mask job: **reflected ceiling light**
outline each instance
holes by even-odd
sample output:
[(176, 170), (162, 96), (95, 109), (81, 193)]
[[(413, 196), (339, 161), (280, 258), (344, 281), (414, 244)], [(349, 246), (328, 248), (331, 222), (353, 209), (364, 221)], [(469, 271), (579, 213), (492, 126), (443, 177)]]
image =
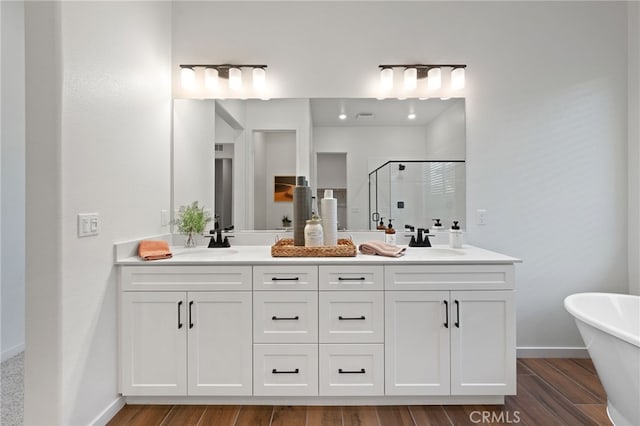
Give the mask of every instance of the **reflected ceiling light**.
[(231, 67), (230, 69), (229, 67), (229, 88), (233, 90), (237, 90), (241, 89), (242, 85), (242, 70), (239, 68), (235, 67)]
[(459, 90), (465, 88), (465, 69), (461, 67), (453, 68), (451, 72), (451, 90)]
[[(459, 90), (465, 88), (465, 70), (468, 65), (462, 64), (386, 64), (379, 65), (380, 73), (380, 86), (383, 91), (387, 91), (393, 88), (393, 73), (394, 68), (403, 68), (404, 86), (404, 90), (413, 90), (417, 88), (418, 81), (425, 78), (427, 82), (427, 89), (431, 91), (442, 89), (442, 68), (448, 68), (452, 69), (450, 82), (452, 90)], [(422, 99), (426, 99), (425, 94), (421, 94)], [(395, 94), (398, 95), (405, 96), (402, 94)]]
[(347, 117), (348, 116), (344, 113), (340, 113), (338, 117), (341, 120), (345, 120)]
[(181, 67), (181, 84), (183, 88), (188, 89), (193, 89), (195, 86), (195, 70), (191, 67)]
[(214, 90), (218, 88), (219, 82), (219, 71), (215, 68), (205, 68), (205, 87), (210, 90)]
[(414, 120), (416, 118), (416, 114), (412, 112), (408, 114), (407, 118), (410, 120)]
[[(242, 76), (242, 68), (252, 68), (253, 89), (262, 93), (256, 94), (255, 98), (265, 98), (264, 92), (266, 88), (266, 71), (267, 65), (262, 64), (248, 65), (224, 64), (200, 64), (196, 65), (180, 65), (181, 71), (181, 79), (182, 87), (190, 89), (195, 88), (196, 84), (195, 68), (204, 68), (204, 84), (207, 89), (214, 90), (219, 88), (219, 79), (227, 79), (229, 88), (235, 91), (243, 89)], [(251, 94), (247, 92), (243, 92), (243, 95)]]
[(405, 68), (404, 73), (404, 88), (407, 90), (414, 90), (417, 86), (417, 68), (411, 67), (407, 68)]
[(393, 69), (389, 67), (385, 67), (387, 68), (382, 68), (380, 71), (380, 79), (381, 89), (386, 91), (387, 90), (391, 90), (393, 87)]
[(427, 85), (428, 89), (433, 90), (440, 89), (442, 85), (442, 81), (441, 68), (437, 67), (428, 69)]
[(253, 68), (252, 74), (253, 82), (253, 88), (260, 91), (264, 90), (266, 86), (266, 70), (263, 68), (256, 67), (258, 68)]

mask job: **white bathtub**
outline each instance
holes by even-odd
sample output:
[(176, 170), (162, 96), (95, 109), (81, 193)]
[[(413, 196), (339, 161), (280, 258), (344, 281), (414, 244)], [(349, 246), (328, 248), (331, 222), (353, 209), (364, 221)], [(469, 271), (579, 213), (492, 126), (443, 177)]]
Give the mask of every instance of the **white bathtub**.
[(640, 426), (640, 296), (606, 293), (580, 293), (568, 296), (564, 301), (565, 309), (575, 317), (576, 323), (585, 343), (607, 395), (607, 411), (612, 422), (617, 426)]

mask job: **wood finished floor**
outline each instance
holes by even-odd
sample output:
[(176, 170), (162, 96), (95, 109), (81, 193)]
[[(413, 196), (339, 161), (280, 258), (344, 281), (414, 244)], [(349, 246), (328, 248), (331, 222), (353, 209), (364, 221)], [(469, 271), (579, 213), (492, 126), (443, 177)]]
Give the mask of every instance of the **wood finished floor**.
[[(231, 426), (326, 426), (339, 425), (343, 426), (466, 425), (488, 425), (511, 424), (550, 426), (555, 425), (611, 425), (606, 413), (606, 396), (592, 363), (587, 359), (519, 359), (517, 364), (518, 370), (518, 382), (517, 395), (505, 397), (505, 406), (493, 405), (398, 406), (239, 406), (127, 405), (109, 422), (111, 426), (129, 425), (142, 426), (197, 426)], [(480, 414), (472, 412), (493, 412), (493, 421), (481, 422)]]

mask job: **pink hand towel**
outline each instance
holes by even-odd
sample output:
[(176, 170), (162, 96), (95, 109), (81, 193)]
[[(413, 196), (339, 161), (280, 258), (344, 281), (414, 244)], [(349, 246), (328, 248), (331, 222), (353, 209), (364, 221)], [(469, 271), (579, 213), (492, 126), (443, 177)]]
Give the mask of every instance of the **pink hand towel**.
[(406, 248), (397, 246), (379, 241), (369, 241), (360, 245), (359, 248), (360, 252), (367, 255), (377, 255), (389, 257), (399, 257), (405, 254)]
[(138, 254), (142, 259), (147, 260), (152, 260), (167, 259), (173, 257), (168, 244), (166, 241), (158, 240), (143, 240), (139, 242), (138, 250)]

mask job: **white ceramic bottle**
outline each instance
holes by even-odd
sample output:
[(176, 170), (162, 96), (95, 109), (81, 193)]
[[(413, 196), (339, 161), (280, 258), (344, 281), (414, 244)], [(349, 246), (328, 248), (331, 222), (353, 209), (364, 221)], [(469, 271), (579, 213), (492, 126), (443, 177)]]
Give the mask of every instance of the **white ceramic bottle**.
[(450, 230), (449, 239), (449, 244), (451, 248), (462, 248), (463, 240), (463, 234), (458, 224), (458, 221), (453, 221), (453, 224)]
[(336, 246), (338, 234), (337, 231), (337, 199), (333, 197), (333, 190), (327, 189), (324, 193), (324, 197), (321, 201), (321, 210), (324, 239), (324, 246)]

